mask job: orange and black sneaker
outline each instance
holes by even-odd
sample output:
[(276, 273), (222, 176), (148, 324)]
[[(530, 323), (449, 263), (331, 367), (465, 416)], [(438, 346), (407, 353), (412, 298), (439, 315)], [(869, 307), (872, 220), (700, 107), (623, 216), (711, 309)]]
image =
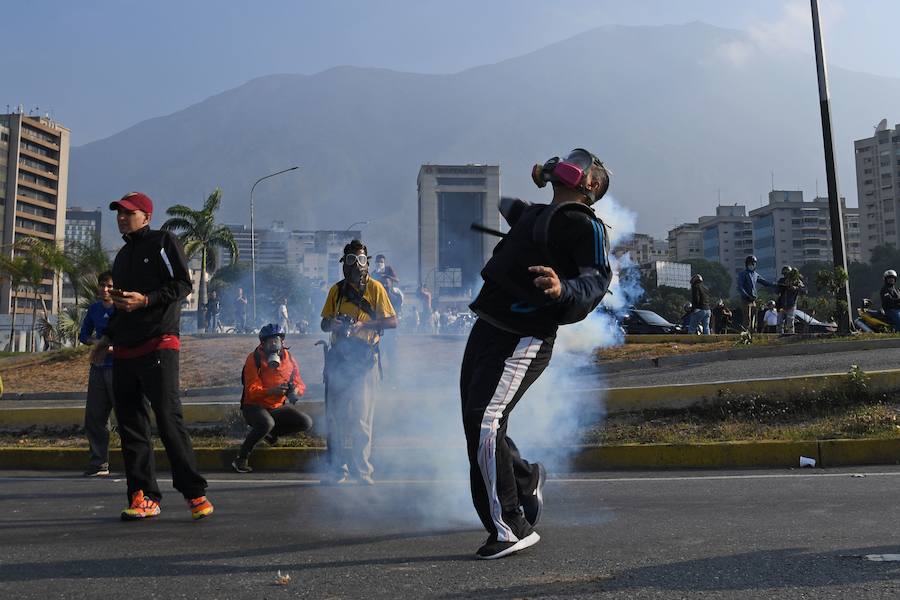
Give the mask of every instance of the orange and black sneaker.
[(206, 495), (191, 499), (188, 499), (188, 504), (191, 510), (193, 520), (198, 520), (209, 516), (214, 512), (214, 508), (211, 502), (207, 499)]
[(142, 490), (138, 490), (132, 494), (132, 501), (129, 507), (125, 509), (121, 512), (121, 519), (125, 521), (132, 520), (138, 520), (158, 516), (161, 511), (159, 502), (145, 496)]

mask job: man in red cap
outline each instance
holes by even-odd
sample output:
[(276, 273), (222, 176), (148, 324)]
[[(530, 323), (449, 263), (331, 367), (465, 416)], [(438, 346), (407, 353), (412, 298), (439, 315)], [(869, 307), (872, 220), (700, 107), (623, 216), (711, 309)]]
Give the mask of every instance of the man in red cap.
[(203, 518), (213, 513), (213, 506), (205, 496), (207, 482), (198, 472), (191, 441), (184, 424), (179, 394), (180, 304), (192, 291), (192, 284), (183, 249), (177, 238), (168, 232), (149, 229), (154, 204), (146, 194), (133, 192), (110, 204), (110, 209), (117, 211), (117, 225), (126, 243), (116, 256), (113, 267), (113, 279), (118, 287), (111, 292), (117, 311), (110, 320), (104, 335), (91, 352), (91, 363), (101, 364), (111, 345), (113, 349), (113, 386), (116, 414), (126, 472), (129, 506), (120, 513), (123, 520), (137, 520), (157, 516), (160, 512), (161, 494), (156, 480), (149, 414), (143, 398), (147, 397), (155, 415), (157, 427), (171, 465), (174, 486), (187, 500), (194, 520)]

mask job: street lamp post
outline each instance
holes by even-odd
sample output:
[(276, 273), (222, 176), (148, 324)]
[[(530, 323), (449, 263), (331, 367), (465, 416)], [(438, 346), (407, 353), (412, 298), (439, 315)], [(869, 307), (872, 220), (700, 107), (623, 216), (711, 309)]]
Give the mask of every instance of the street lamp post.
[[(835, 160), (834, 145), (831, 123), (830, 96), (828, 85), (827, 69), (822, 38), (818, 0), (811, 0), (811, 10), (815, 56), (817, 68), (818, 82), (824, 149), (833, 257), (833, 264), (847, 272), (847, 263), (845, 253), (845, 240), (842, 208), (840, 202)], [(843, 289), (840, 293), (841, 297), (835, 300), (846, 302), (846, 310), (839, 313), (839, 331), (846, 334), (851, 330), (849, 278), (844, 284)]]
[(252, 311), (254, 326), (256, 325), (257, 312), (256, 308), (257, 304), (256, 299), (256, 274), (255, 251), (255, 234), (253, 194), (256, 186), (263, 180), (291, 171), (299, 169), (299, 166), (294, 166), (262, 177), (255, 181), (250, 190), (250, 205), (251, 261), (252, 293)]
[(370, 223), (367, 219), (362, 221), (357, 221), (350, 224), (344, 231), (345, 232), (346, 232), (350, 231), (353, 227), (357, 225), (362, 225), (364, 226)]

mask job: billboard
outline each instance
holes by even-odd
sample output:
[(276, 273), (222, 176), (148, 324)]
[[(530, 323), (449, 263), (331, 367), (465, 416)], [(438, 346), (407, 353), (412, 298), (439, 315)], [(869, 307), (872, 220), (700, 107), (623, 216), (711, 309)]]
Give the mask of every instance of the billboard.
[(655, 262), (655, 268), (657, 276), (657, 286), (665, 286), (684, 289), (690, 289), (691, 269), (691, 265), (683, 263), (660, 261)]

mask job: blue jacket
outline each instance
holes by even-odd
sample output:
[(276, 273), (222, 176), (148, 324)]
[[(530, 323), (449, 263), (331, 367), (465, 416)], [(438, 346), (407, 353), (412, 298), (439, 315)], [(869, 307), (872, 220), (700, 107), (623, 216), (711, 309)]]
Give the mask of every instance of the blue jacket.
[[(91, 339), (98, 339), (103, 336), (108, 324), (110, 318), (115, 312), (115, 307), (113, 306), (106, 308), (102, 301), (98, 300), (90, 305), (88, 309), (82, 324), (79, 336), (79, 342), (86, 344)], [(112, 368), (112, 355), (109, 353), (103, 365), (104, 368)]]
[(756, 271), (746, 269), (739, 274), (737, 287), (742, 299), (748, 302), (753, 301), (758, 297), (758, 291), (757, 284), (776, 289), (777, 285), (767, 280)]

